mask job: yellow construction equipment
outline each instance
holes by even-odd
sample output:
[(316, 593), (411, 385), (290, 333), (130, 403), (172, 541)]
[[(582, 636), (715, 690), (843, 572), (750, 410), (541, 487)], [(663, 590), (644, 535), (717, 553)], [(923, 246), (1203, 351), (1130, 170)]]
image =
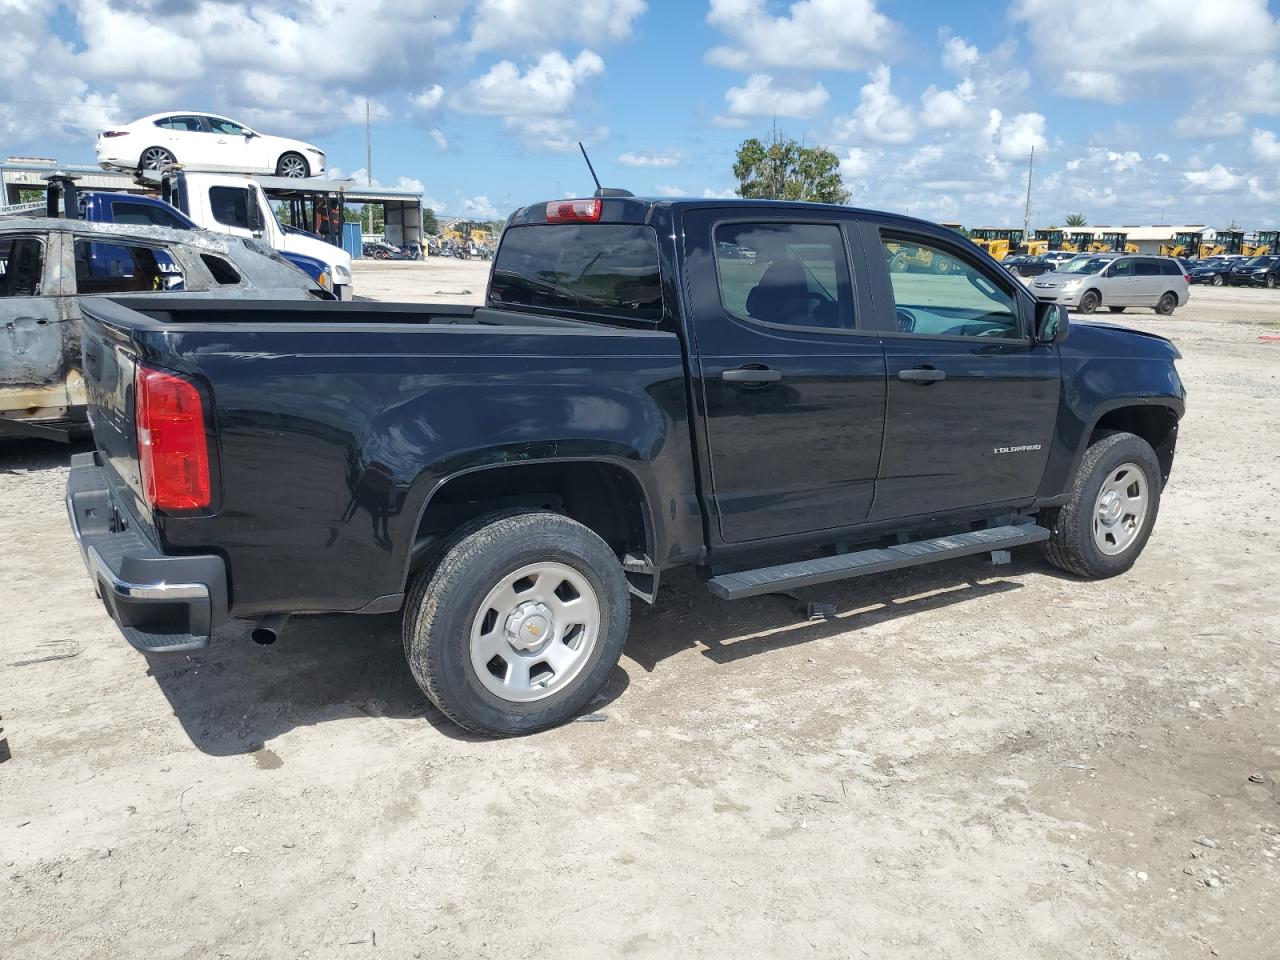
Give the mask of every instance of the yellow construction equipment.
[(1257, 231), (1254, 235), (1253, 242), (1242, 244), (1241, 253), (1250, 257), (1269, 255), (1271, 250), (1280, 250), (1280, 231)]
[(1127, 232), (1104, 232), (1101, 236), (1102, 243), (1108, 251), (1123, 252), (1126, 250), (1127, 243)]
[(1246, 242), (1241, 245), (1241, 253), (1246, 257), (1268, 256), (1270, 247), (1266, 244), (1251, 244)]
[(1173, 257), (1184, 257), (1199, 250), (1203, 240), (1203, 234), (1199, 232), (1178, 232), (1175, 237), (1175, 241), (1173, 245), (1162, 244), (1160, 248), (1161, 255)]
[(919, 272), (944, 274), (958, 271), (963, 269), (957, 262), (948, 257), (938, 254), (927, 248), (907, 243), (891, 242), (885, 242), (890, 270), (895, 273)]
[(1096, 252), (1089, 249), (1094, 242), (1095, 235), (1093, 231), (1076, 231), (1069, 234), (1069, 240), (1070, 246), (1064, 245), (1062, 249), (1077, 252)]
[(1226, 245), (1219, 243), (1201, 243), (1197, 251), (1197, 258), (1201, 260), (1225, 255), (1228, 251)]
[(1137, 244), (1129, 242), (1125, 242), (1123, 252), (1130, 254), (1137, 254), (1141, 251)]
[(1019, 253), (1028, 256), (1044, 256), (1049, 250), (1049, 244), (1047, 240), (1035, 239), (1025, 241), (1017, 248)]
[(1048, 250), (1057, 251), (1078, 252), (1078, 249), (1067, 243), (1065, 231), (1055, 228), (1034, 230), (1033, 241), (1042, 241), (1047, 244)]
[(971, 240), (996, 260), (1001, 260), (1008, 256), (1012, 248), (1021, 244), (1024, 236), (1024, 231), (1020, 229), (1006, 228), (979, 227), (971, 229), (969, 233)]

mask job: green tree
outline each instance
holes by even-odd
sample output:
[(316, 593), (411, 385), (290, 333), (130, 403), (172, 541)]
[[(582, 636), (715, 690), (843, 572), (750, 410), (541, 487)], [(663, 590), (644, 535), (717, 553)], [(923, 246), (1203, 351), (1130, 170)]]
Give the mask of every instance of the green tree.
[(1088, 221), (1084, 214), (1080, 213), (1071, 213), (1066, 216), (1064, 224), (1068, 227), (1084, 227), (1088, 225)]
[(738, 149), (733, 171), (739, 185), (737, 192), (743, 198), (778, 199), (838, 204), (845, 204), (851, 195), (844, 188), (839, 172), (839, 158), (831, 151), (822, 147), (805, 147), (793, 139), (782, 139), (775, 130), (771, 141), (767, 143), (754, 137), (743, 142)]
[(439, 224), (436, 214), (432, 208), (423, 208), (422, 215), (423, 232), (427, 235), (437, 235), (439, 232)]

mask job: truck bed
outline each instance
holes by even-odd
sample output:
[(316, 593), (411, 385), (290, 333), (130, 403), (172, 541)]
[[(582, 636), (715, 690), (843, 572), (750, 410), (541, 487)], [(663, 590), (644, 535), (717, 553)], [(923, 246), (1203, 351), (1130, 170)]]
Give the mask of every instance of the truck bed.
[[(194, 302), (173, 297), (85, 301), (85, 359), (94, 430), (105, 481), (136, 525), (167, 553), (222, 554), (233, 572), (228, 605), (231, 616), (254, 617), (280, 610), (319, 611), (397, 608), (420, 529), (424, 505), (435, 487), (469, 471), (533, 460), (604, 459), (618, 464), (646, 488), (694, 490), (682, 348), (677, 335), (471, 306), (364, 303)], [(152, 515), (142, 496), (132, 402), (134, 366), (139, 361), (178, 372), (196, 383), (204, 396), (214, 490), (213, 507), (196, 515)], [(681, 554), (698, 550), (702, 536), (695, 504), (679, 502), (653, 519), (668, 550)]]

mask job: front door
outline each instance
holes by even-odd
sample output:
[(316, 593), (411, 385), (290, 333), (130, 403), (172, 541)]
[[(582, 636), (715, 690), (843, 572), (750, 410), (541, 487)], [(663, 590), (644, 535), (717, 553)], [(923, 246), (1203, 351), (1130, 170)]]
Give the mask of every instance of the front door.
[(696, 363), (695, 400), (700, 406), (699, 439), (720, 538), (726, 544), (810, 533), (864, 522), (871, 507), (880, 455), (885, 403), (885, 361), (871, 321), (870, 298), (852, 282), (847, 224), (834, 217), (807, 219), (766, 211), (743, 219), (741, 209), (703, 210), (688, 215), (683, 226)]
[(0, 236), (0, 418), (57, 418), (67, 407), (84, 402), (80, 374), (80, 326), (71, 312), (75, 307), (74, 298), (61, 297), (60, 233), (35, 232)]
[(915, 517), (1032, 498), (1040, 485), (1057, 420), (1060, 374), (1057, 346), (1034, 343), (1030, 335), (1035, 305), (1003, 271), (986, 264), (961, 242), (867, 226), (864, 241), (887, 363), (887, 406), (883, 456), (870, 520)]

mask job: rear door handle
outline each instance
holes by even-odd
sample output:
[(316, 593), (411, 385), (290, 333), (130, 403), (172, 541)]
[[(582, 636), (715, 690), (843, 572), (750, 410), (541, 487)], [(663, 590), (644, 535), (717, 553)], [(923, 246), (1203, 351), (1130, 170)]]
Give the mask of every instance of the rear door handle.
[(734, 383), (767, 383), (780, 381), (783, 375), (781, 371), (763, 367), (744, 367), (722, 371), (721, 377), (723, 381)]
[(924, 367), (900, 370), (897, 377), (903, 381), (914, 383), (927, 384), (945, 380), (946, 376), (945, 371)]

